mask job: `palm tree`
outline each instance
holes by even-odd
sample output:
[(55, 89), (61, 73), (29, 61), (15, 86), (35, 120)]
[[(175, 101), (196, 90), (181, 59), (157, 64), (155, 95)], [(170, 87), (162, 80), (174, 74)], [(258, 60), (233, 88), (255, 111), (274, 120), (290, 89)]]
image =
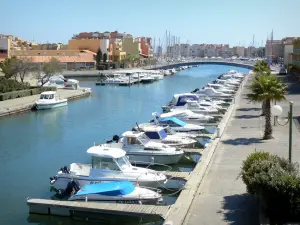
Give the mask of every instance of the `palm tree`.
[(264, 60), (260, 60), (259, 62), (258, 60), (254, 66), (253, 71), (254, 72), (258, 75), (263, 74), (270, 73), (270, 68), (268, 63)]
[[(269, 64), (264, 60), (259, 60), (261, 61), (257, 61), (254, 66), (253, 71), (255, 74), (255, 79), (258, 79), (258, 77), (264, 74), (270, 74), (271, 71), (270, 70)], [(261, 116), (264, 116), (265, 114), (265, 103), (263, 100), (262, 105), (262, 112)]]
[(249, 88), (251, 92), (248, 96), (252, 101), (257, 102), (265, 102), (265, 126), (264, 135), (263, 139), (271, 139), (272, 137), (271, 113), (271, 101), (278, 101), (285, 100), (285, 96), (284, 95), (286, 87), (286, 84), (282, 83), (278, 78), (268, 73), (269, 74), (264, 74), (253, 80), (253, 81)]

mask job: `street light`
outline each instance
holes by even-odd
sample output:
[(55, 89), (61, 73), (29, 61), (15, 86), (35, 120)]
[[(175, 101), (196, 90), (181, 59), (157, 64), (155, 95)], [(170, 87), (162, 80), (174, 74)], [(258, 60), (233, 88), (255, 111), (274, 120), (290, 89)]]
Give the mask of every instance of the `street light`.
[(274, 124), (275, 126), (275, 120), (279, 125), (284, 126), (288, 123), (289, 123), (289, 161), (291, 164), (292, 154), (292, 127), (293, 109), (293, 102), (291, 101), (289, 102), (290, 106), (290, 110), (288, 114), (288, 119), (286, 123), (284, 124), (280, 124), (278, 120), (278, 115), (279, 117), (282, 113), (282, 107), (279, 105), (275, 105), (271, 108), (271, 112), (274, 117), (275, 117)]

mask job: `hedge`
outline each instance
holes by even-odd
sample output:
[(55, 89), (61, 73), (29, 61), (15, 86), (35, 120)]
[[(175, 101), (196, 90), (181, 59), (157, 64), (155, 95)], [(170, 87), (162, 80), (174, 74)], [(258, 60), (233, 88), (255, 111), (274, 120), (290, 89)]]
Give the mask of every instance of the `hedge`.
[(6, 100), (18, 98), (23, 97), (40, 94), (41, 93), (47, 91), (56, 91), (56, 87), (31, 87), (31, 89), (22, 90), (9, 92), (0, 94), (0, 101), (4, 101)]
[(281, 224), (287, 222), (295, 221), (299, 222), (300, 218), (300, 179), (298, 167), (296, 164), (290, 163), (285, 159), (278, 156), (263, 152), (256, 152), (249, 155), (243, 163), (241, 175), (243, 180), (247, 187), (247, 191), (259, 199), (263, 211), (270, 220), (270, 221)]

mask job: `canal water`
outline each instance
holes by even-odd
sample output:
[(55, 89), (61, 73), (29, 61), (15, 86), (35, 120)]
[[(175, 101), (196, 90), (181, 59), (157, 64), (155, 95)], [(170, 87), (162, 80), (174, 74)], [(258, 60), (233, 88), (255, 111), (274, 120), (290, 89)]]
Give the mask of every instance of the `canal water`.
[[(169, 102), (175, 93), (189, 92), (204, 85), (231, 69), (235, 69), (242, 72), (247, 72), (247, 69), (221, 65), (201, 65), (201, 66), (183, 71), (173, 76), (167, 76), (164, 80), (149, 84), (128, 87), (110, 86), (95, 86), (94, 81), (80, 81), (82, 87), (91, 87), (93, 92), (91, 97), (70, 102), (67, 107), (46, 111), (29, 112), (9, 117), (0, 118), (0, 175), (1, 179), (0, 198), (0, 225), (45, 224), (49, 225), (86, 224), (93, 224), (89, 222), (70, 221), (66, 218), (62, 218), (33, 215), (29, 216), (25, 198), (48, 198), (52, 195), (49, 190), (49, 177), (55, 175), (61, 166), (68, 165), (73, 162), (89, 162), (89, 158), (86, 153), (87, 149), (92, 146), (94, 142), (100, 143), (110, 139), (115, 134), (121, 135), (124, 131), (132, 129), (136, 122), (141, 123), (151, 119), (151, 113), (155, 111), (161, 112), (161, 106)], [(168, 197), (166, 201), (174, 202), (176, 198)], [(134, 222), (129, 224), (140, 224), (140, 222)]]

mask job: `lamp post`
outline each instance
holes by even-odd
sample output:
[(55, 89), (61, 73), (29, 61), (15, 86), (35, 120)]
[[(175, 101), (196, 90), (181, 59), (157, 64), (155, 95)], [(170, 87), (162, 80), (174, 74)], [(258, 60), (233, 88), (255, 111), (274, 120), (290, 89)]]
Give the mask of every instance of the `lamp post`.
[(274, 105), (271, 109), (272, 116), (273, 114), (275, 118), (274, 122), (275, 120), (279, 125), (284, 126), (288, 123), (289, 123), (289, 161), (291, 164), (292, 160), (292, 128), (293, 110), (293, 103), (291, 100), (289, 103), (289, 108), (288, 119), (286, 123), (284, 124), (280, 124), (278, 120), (278, 115), (279, 117), (282, 113), (282, 107), (279, 105)]

